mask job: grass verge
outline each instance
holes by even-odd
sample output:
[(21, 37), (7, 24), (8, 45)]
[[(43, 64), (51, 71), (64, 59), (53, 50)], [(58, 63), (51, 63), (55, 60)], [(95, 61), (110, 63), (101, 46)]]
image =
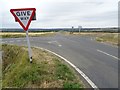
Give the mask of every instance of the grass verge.
[[(0, 75), (0, 90), (2, 89), (2, 75)], [(2, 74), (1, 71), (0, 73)], [(0, 69), (1, 69), (1, 68), (0, 67)]]
[[(25, 33), (15, 32), (10, 33), (12, 32), (1, 32), (0, 35), (2, 38), (13, 38), (26, 37), (26, 33), (24, 32)], [(56, 34), (53, 32), (44, 32), (38, 33), (40, 32), (36, 33), (38, 32), (29, 32), (29, 36), (31, 37), (35, 37), (46, 36), (52, 36)]]
[(2, 62), (1, 61), (2, 61), (0, 57), (0, 89), (1, 90), (2, 88)]
[(32, 64), (30, 63), (29, 62), (28, 56), (27, 49), (26, 47), (11, 45), (4, 44), (2, 47), (3, 52), (2, 59), (3, 57), (2, 70), (3, 74), (2, 83), (2, 87), (5, 88), (81, 88), (81, 90), (83, 90), (84, 85), (83, 84), (80, 80), (79, 76), (70, 69), (69, 66), (68, 66), (62, 62), (62, 60), (56, 56), (43, 50), (39, 50), (35, 48), (32, 48), (33, 56), (33, 62)]
[(107, 34), (103, 34), (97, 37), (96, 36), (96, 41), (103, 42), (104, 42), (118, 46), (119, 46), (118, 41), (119, 37), (118, 39), (118, 33), (105, 33)]

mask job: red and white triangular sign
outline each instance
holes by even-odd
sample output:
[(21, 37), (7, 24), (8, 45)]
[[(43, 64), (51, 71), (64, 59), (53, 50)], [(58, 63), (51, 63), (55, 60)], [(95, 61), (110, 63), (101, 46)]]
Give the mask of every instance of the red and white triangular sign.
[(15, 18), (23, 28), (26, 32), (27, 31), (29, 26), (31, 22), (33, 17), (34, 17), (36, 9), (34, 8), (25, 8), (21, 9), (11, 9), (10, 12), (12, 13)]

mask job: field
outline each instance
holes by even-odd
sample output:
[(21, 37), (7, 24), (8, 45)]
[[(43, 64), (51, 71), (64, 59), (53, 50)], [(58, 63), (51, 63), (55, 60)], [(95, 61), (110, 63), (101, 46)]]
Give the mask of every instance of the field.
[[(2, 87), (5, 88), (83, 88), (84, 86), (84, 85), (77, 74), (76, 73), (71, 67), (63, 62), (63, 60), (62, 60), (56, 56), (43, 50), (39, 50), (35, 48), (32, 48), (33, 56), (33, 63), (29, 63), (28, 55), (27, 50), (27, 48), (22, 46), (10, 45), (5, 44), (3, 45), (2, 46), (3, 53), (2, 57), (3, 59), (2, 68), (3, 75), (2, 82)], [(79, 89), (82, 90), (84, 89)]]
[[(25, 33), (21, 32), (1, 32), (0, 35), (2, 38), (13, 38), (26, 37), (26, 33), (24, 32)], [(34, 32), (29, 32), (29, 36), (32, 37), (37, 37), (44, 36), (48, 36), (55, 35), (55, 33), (53, 32), (36, 32), (32, 33)]]

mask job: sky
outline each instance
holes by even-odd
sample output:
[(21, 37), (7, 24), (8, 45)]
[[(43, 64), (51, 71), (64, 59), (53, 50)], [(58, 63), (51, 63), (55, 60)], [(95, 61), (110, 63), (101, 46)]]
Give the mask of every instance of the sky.
[(0, 0), (0, 24), (0, 28), (22, 28), (17, 21), (16, 23), (14, 19), (14, 18), (10, 12), (10, 9), (25, 8), (36, 8), (36, 21), (32, 21), (30, 25), (30, 28), (69, 28), (73, 26), (76, 27), (81, 26), (85, 28), (89, 27), (93, 28), (94, 27), (117, 27), (118, 25), (118, 4), (119, 0), (8, 0)]

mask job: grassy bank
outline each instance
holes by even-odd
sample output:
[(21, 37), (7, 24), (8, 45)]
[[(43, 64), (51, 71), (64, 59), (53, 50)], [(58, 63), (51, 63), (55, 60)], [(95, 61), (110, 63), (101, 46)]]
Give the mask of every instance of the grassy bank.
[(2, 86), (2, 62), (1, 61), (2, 61), (0, 57), (0, 89), (1, 90)]
[(87, 33), (74, 33), (74, 35), (78, 35), (85, 36), (95, 37), (95, 40), (100, 42), (104, 42), (115, 45), (119, 46), (118, 43), (118, 42), (120, 39), (119, 37), (118, 39), (118, 33), (109, 33), (97, 32), (99, 33), (94, 32), (90, 33), (91, 32)]
[(109, 43), (110, 44), (117, 45), (118, 47), (119, 43), (118, 45), (118, 40), (119, 38), (120, 39), (119, 37), (118, 39), (118, 34), (119, 33), (106, 33), (108, 34), (103, 34), (97, 37), (96, 36), (96, 41)]
[(3, 60), (3, 65), (2, 63), (3, 69), (2, 67), (3, 75), (3, 79), (2, 85), (3, 83), (3, 88), (9, 87), (28, 88), (82, 88), (84, 87), (83, 83), (82, 83), (77, 75), (73, 69), (69, 69), (71, 68), (62, 62), (64, 61), (62, 60), (56, 56), (43, 50), (39, 50), (35, 48), (32, 48), (33, 56), (33, 63), (31, 64), (30, 65), (28, 57), (27, 48), (25, 47), (20, 47), (13, 45), (4, 45), (2, 46), (3, 54), (2, 56)]
[[(26, 33), (24, 31), (23, 33), (19, 32), (1, 32), (0, 35), (0, 37), (5, 38), (13, 38), (26, 37)], [(44, 36), (48, 36), (55, 35), (55, 33), (53, 32), (29, 32), (29, 36), (32, 37), (37, 37)]]
[[(2, 89), (2, 71), (0, 71), (0, 90)], [(0, 68), (1, 70), (1, 65)]]

